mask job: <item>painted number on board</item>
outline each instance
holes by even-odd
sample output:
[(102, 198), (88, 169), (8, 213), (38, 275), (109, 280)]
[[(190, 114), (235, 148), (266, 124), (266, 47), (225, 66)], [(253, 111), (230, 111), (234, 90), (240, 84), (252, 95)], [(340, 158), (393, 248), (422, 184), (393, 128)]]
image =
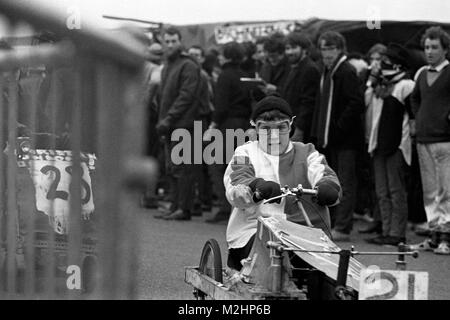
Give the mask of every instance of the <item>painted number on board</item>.
[(361, 272), (359, 299), (362, 300), (426, 300), (428, 297), (428, 272), (419, 272), (391, 270), (374, 270), (366, 269)]
[[(58, 186), (61, 180), (61, 172), (57, 167), (49, 165), (45, 165), (47, 166), (42, 167), (40, 171), (44, 174), (48, 174), (50, 172), (54, 173), (55, 177), (47, 193), (46, 198), (49, 200), (53, 200), (57, 198), (64, 200), (68, 200), (69, 195), (68, 191), (58, 190)], [(83, 179), (81, 179), (81, 185), (85, 191), (84, 196), (81, 200), (83, 205), (89, 202), (91, 198), (91, 189), (88, 183)], [(73, 172), (73, 166), (69, 166), (64, 169), (71, 176)], [(83, 168), (81, 168), (82, 172), (82, 176), (84, 175)]]

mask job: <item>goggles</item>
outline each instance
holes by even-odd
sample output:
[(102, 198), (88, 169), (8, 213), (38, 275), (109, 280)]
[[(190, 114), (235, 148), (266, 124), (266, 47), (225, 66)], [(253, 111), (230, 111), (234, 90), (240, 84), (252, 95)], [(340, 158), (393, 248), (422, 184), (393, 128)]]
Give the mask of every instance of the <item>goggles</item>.
[(293, 121), (295, 117), (291, 118), (293, 119), (289, 119), (277, 121), (269, 121), (257, 120), (256, 123), (252, 120), (251, 125), (255, 127), (257, 132), (264, 130), (265, 131), (269, 132), (273, 130), (277, 130), (281, 134), (290, 132)]

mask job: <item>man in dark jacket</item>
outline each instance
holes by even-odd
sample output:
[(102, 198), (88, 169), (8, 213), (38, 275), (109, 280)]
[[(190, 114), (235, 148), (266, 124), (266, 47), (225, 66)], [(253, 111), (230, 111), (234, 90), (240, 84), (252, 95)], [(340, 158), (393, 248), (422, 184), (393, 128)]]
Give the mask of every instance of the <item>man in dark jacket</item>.
[(264, 43), (264, 49), (266, 58), (266, 62), (262, 65), (259, 76), (266, 82), (265, 86), (261, 86), (262, 92), (255, 92), (254, 94), (256, 101), (262, 99), (265, 95), (269, 95), (275, 92), (279, 92), (279, 88), (283, 86), (286, 81), (290, 68), (290, 63), (285, 53), (285, 37), (281, 34), (275, 33), (268, 38)]
[(287, 35), (285, 51), (291, 66), (286, 80), (284, 84), (279, 90), (281, 95), (290, 105), (296, 117), (295, 122), (295, 131), (290, 140), (304, 142), (309, 142), (309, 134), (316, 97), (320, 82), (320, 72), (318, 68), (308, 55), (308, 51), (311, 46), (311, 41), (306, 35), (296, 32)]
[[(211, 128), (216, 128), (220, 130), (224, 138), (223, 154), (227, 156), (227, 146), (231, 146), (234, 150), (239, 142), (234, 136), (229, 137), (226, 133), (227, 129), (246, 131), (250, 127), (251, 103), (250, 94), (246, 87), (242, 85), (240, 79), (247, 76), (240, 66), (244, 56), (244, 50), (240, 44), (236, 42), (228, 42), (223, 48), (222, 70), (217, 82), (215, 94), (215, 109), (212, 116), (212, 121)], [(219, 206), (219, 211), (210, 219), (205, 221), (209, 223), (215, 223), (229, 219), (231, 207), (225, 195), (225, 191), (223, 183), (223, 178), (229, 159), (225, 159), (225, 162), (214, 164), (211, 167), (211, 174), (218, 198)]]
[(349, 241), (352, 228), (352, 218), (356, 197), (356, 154), (363, 141), (362, 113), (364, 112), (364, 98), (355, 69), (346, 61), (345, 50), (345, 38), (337, 32), (326, 32), (319, 37), (318, 46), (321, 52), (323, 61), (325, 67), (321, 79), (319, 92), (314, 113), (311, 134), (318, 149), (323, 151), (342, 183), (343, 197), (341, 203), (332, 211), (332, 219), (334, 223), (332, 234), (335, 241)]
[[(201, 75), (202, 81), (208, 84), (208, 105), (203, 105), (200, 111), (200, 115), (202, 118), (202, 134), (207, 130), (210, 124), (212, 111), (214, 110), (214, 98), (213, 79), (204, 68), (205, 58), (205, 53), (203, 48), (198, 45), (193, 45), (188, 50), (188, 54), (197, 61), (198, 64), (202, 66)], [(211, 185), (212, 184), (209, 172), (209, 165), (204, 162), (199, 166), (197, 173), (196, 190), (199, 192), (194, 201), (194, 216), (202, 216), (202, 208), (206, 211), (211, 211), (212, 207), (212, 197), (213, 195)], [(205, 147), (206, 143), (202, 146)]]
[(167, 63), (163, 69), (160, 90), (160, 102), (157, 129), (158, 133), (166, 142), (166, 161), (171, 181), (171, 189), (173, 201), (170, 212), (157, 216), (169, 220), (190, 220), (194, 197), (193, 193), (194, 189), (191, 184), (195, 177), (195, 172), (193, 162), (193, 150), (189, 152), (191, 156), (188, 162), (184, 161), (176, 165), (171, 157), (173, 147), (177, 145), (180, 141), (171, 141), (171, 134), (176, 129), (186, 129), (193, 138), (194, 121), (201, 120), (201, 105), (208, 105), (208, 94), (207, 83), (202, 80), (200, 66), (190, 57), (182, 52), (181, 35), (176, 28), (168, 28), (163, 37), (167, 51)]

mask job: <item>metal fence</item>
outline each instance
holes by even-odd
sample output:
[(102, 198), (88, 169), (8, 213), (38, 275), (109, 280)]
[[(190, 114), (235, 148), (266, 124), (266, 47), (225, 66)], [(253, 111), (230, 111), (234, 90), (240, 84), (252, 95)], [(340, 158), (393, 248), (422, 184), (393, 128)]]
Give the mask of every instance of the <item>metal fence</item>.
[(0, 232), (0, 299), (131, 299), (136, 297), (136, 257), (138, 248), (136, 216), (138, 202), (136, 189), (152, 179), (156, 166), (142, 158), (144, 142), (144, 107), (140, 98), (145, 46), (126, 32), (107, 33), (90, 27), (83, 21), (80, 29), (69, 30), (66, 25), (66, 17), (28, 1), (16, 0), (0, 0), (0, 12), (12, 30), (23, 20), (37, 30), (48, 30), (55, 38), (38, 46), (31, 46), (23, 50), (0, 50), (0, 118), (0, 140), (2, 153), (0, 157), (0, 201), (1, 209)]

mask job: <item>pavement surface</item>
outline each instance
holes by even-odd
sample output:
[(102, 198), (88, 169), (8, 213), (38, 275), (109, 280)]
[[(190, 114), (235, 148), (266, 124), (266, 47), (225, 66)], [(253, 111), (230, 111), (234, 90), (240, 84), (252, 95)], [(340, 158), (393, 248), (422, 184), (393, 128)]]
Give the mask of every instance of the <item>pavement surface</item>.
[[(204, 212), (202, 217), (195, 217), (190, 221), (167, 221), (155, 219), (156, 210), (142, 209), (138, 214), (140, 247), (138, 275), (138, 299), (149, 299), (170, 300), (174, 299), (193, 300), (192, 287), (184, 282), (184, 266), (198, 266), (203, 245), (209, 239), (213, 238), (217, 240), (221, 248), (222, 262), (224, 266), (227, 255), (225, 236), (226, 223), (216, 224), (208, 224), (203, 221), (213, 213)], [(407, 257), (407, 270), (418, 271), (425, 271), (429, 273), (429, 287), (428, 292), (430, 300), (450, 300), (450, 256), (442, 256), (429, 252), (421, 252), (418, 258)], [(363, 226), (364, 222), (355, 220), (354, 229), (351, 235), (351, 242), (338, 242), (337, 245), (344, 249), (354, 245), (356, 251), (395, 251), (395, 248), (367, 244), (364, 239), (372, 236), (359, 234), (357, 231), (359, 227)], [(358, 260), (366, 266), (377, 265), (382, 269), (395, 270), (396, 256), (359, 256)], [(408, 243), (417, 243), (424, 239), (409, 231), (407, 237)]]

